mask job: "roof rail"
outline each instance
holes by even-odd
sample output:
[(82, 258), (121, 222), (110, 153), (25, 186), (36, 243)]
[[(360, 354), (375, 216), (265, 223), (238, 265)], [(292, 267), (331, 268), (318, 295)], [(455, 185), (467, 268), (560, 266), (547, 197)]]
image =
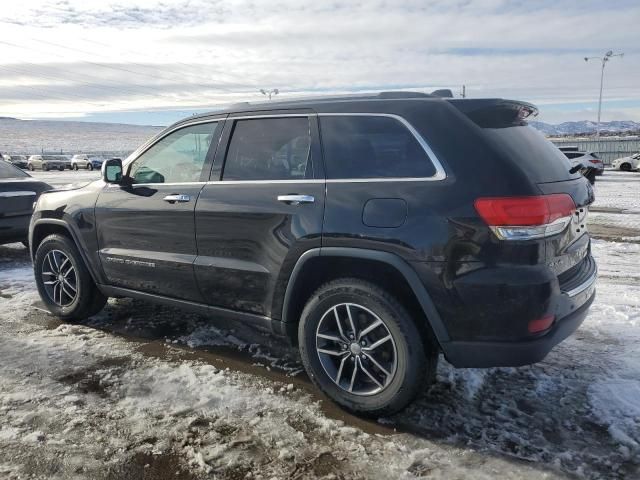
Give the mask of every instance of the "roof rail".
[(225, 108), (231, 108), (229, 109), (244, 107), (252, 105), (253, 104), (247, 101), (241, 101), (243, 102), (238, 102), (230, 105), (227, 107)]
[(414, 98), (428, 98), (432, 96), (432, 95), (421, 92), (401, 91), (383, 91), (378, 94), (378, 97), (382, 99), (393, 99)]

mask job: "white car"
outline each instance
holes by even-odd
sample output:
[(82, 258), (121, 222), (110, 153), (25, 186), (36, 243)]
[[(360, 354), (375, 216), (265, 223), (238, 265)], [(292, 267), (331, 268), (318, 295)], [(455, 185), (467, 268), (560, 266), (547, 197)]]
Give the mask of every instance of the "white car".
[(623, 157), (616, 159), (612, 162), (612, 167), (617, 170), (628, 171), (636, 170), (640, 169), (640, 153), (637, 153), (631, 156)]

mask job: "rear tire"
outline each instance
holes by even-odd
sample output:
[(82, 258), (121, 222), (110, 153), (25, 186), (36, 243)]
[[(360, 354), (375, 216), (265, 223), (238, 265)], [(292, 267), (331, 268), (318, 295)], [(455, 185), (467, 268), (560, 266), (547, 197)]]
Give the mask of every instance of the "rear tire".
[(65, 167), (64, 166), (60, 166), (59, 168), (58, 166), (59, 171), (64, 171), (65, 169)]
[[(99, 312), (105, 305), (107, 298), (97, 288), (75, 244), (67, 237), (56, 234), (48, 235), (38, 246), (34, 258), (34, 270), (37, 288), (42, 300), (51, 313), (63, 320), (72, 322), (82, 320)], [(54, 282), (59, 282), (57, 289)], [(59, 281), (61, 273), (64, 278)]]
[(93, 171), (94, 168), (92, 164), (90, 163), (88, 163), (86, 169), (90, 171)]
[[(302, 313), (298, 330), (300, 351), (304, 366), (313, 383), (330, 398), (346, 410), (365, 416), (386, 416), (403, 409), (435, 378), (438, 349), (428, 342), (424, 342), (411, 316), (395, 298), (375, 284), (355, 278), (342, 278), (327, 283), (312, 294)], [(375, 324), (379, 325), (367, 333), (367, 328)]]
[(28, 170), (33, 171), (34, 171), (34, 166), (32, 164), (28, 164), (27, 166)]
[(72, 168), (74, 171), (78, 171), (78, 169), (79, 169), (77, 164), (74, 164), (72, 167)]
[(43, 171), (49, 171), (49, 169), (48, 165), (45, 165), (42, 167)]
[(620, 170), (623, 171), (630, 171), (631, 169), (631, 164), (626, 162), (620, 165)]

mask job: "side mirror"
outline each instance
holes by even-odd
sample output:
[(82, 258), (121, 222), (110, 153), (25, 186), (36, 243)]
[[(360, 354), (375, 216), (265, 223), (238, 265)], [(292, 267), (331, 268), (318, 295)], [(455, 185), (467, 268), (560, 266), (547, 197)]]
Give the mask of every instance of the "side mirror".
[(103, 162), (102, 167), (102, 176), (103, 180), (107, 183), (120, 183), (123, 177), (123, 171), (122, 160), (118, 158), (113, 158)]

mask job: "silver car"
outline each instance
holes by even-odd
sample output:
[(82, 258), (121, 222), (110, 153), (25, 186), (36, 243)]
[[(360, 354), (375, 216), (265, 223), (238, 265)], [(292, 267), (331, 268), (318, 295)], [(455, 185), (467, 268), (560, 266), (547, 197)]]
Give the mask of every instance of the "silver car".
[(32, 171), (39, 167), (46, 172), (52, 169), (57, 169), (61, 171), (67, 168), (71, 168), (71, 164), (69, 158), (63, 155), (31, 155), (27, 162), (27, 168)]
[(102, 157), (95, 156), (91, 156), (84, 154), (75, 154), (71, 159), (71, 167), (73, 170), (77, 170), (81, 168), (89, 170), (98, 169), (100, 168), (104, 160)]

